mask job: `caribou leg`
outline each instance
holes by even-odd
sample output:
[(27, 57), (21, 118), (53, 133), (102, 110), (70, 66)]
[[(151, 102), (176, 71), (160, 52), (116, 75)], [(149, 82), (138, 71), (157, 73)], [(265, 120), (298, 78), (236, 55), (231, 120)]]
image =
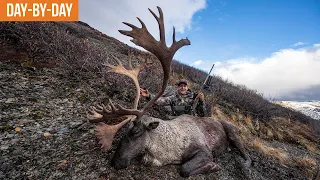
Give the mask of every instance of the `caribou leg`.
[(212, 153), (208, 150), (199, 150), (195, 152), (192, 157), (185, 162), (184, 163), (181, 168), (181, 176), (186, 177), (199, 174), (205, 174), (215, 172), (221, 169), (221, 167), (217, 164), (213, 162), (213, 160)]
[(252, 161), (245, 149), (243, 144), (240, 138), (238, 130), (234, 125), (230, 123), (225, 121), (221, 121), (222, 124), (227, 134), (228, 139), (231, 144), (232, 145), (239, 150), (239, 151), (241, 155), (245, 160), (244, 165), (244, 167), (249, 168), (252, 162)]

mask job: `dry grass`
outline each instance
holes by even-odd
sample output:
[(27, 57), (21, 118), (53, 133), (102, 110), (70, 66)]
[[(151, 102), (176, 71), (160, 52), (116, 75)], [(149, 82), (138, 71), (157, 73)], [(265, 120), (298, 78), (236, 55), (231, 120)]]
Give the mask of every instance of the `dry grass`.
[(210, 117), (217, 118), (223, 120), (228, 121), (228, 117), (222, 112), (220, 108), (216, 107), (213, 107), (215, 113)]
[(308, 157), (299, 157), (297, 158), (293, 158), (292, 162), (293, 161), (294, 161), (293, 164), (297, 167), (302, 168), (304, 172), (310, 180), (314, 175), (314, 173), (317, 167), (317, 163), (316, 160), (313, 159)]
[(320, 153), (317, 147), (316, 143), (313, 142), (300, 135), (298, 135), (297, 137), (296, 135), (297, 141), (297, 142), (309, 151), (314, 153), (320, 155)]
[(253, 139), (252, 147), (254, 148), (260, 152), (264, 155), (271, 158), (275, 158), (279, 161), (281, 165), (300, 168), (305, 174), (308, 179), (311, 179), (314, 175), (314, 173), (317, 167), (317, 161), (309, 157), (290, 157), (287, 153), (282, 150), (277, 148), (269, 147), (268, 146), (264, 144), (262, 140), (258, 138)]
[(215, 117), (219, 118), (223, 120), (229, 121), (239, 128), (240, 133), (243, 139), (248, 139), (253, 137), (251, 136), (256, 136), (263, 139), (268, 140), (276, 140), (293, 144), (297, 144), (309, 151), (315, 154), (320, 155), (317, 139), (318, 138), (308, 126), (299, 122), (294, 121), (290, 121), (284, 118), (279, 118), (273, 119), (266, 121), (253, 120), (250, 116), (245, 116), (240, 113), (235, 113), (229, 116), (229, 117), (224, 114), (218, 107), (215, 107), (216, 111), (214, 118)]
[(290, 159), (289, 159), (287, 154), (283, 151), (279, 149), (275, 148), (269, 147), (263, 144), (263, 143), (259, 138), (255, 138), (253, 142), (252, 141), (252, 146), (257, 150), (267, 156), (270, 157), (278, 159), (279, 161), (282, 165), (286, 165), (290, 164)]
[(311, 133), (313, 132), (307, 125), (297, 122), (293, 121), (289, 122), (289, 121), (283, 118), (276, 118), (278, 119), (273, 119), (269, 124), (270, 127), (272, 123), (277, 125), (275, 126), (273, 125), (275, 132), (279, 135), (277, 136), (282, 136), (281, 140), (291, 143), (300, 145), (309, 151), (316, 154), (320, 155), (320, 154), (317, 143), (317, 138), (318, 138), (315, 134)]
[(312, 153), (320, 155), (317, 145), (316, 137), (312, 133), (309, 127), (304, 124), (283, 118), (272, 119), (267, 122), (260, 121), (254, 120), (250, 117), (247, 117), (239, 113), (235, 113), (229, 116), (225, 115), (218, 107), (214, 107), (215, 114), (211, 116), (217, 118), (218, 118), (232, 123), (239, 128), (240, 135), (242, 139), (246, 144), (247, 147), (257, 150), (265, 156), (270, 158), (274, 158), (278, 160), (282, 166), (299, 167), (306, 175), (310, 179), (312, 178), (313, 174), (317, 165), (316, 160), (309, 157), (292, 157), (284, 151), (280, 149), (267, 146), (264, 142), (266, 140), (276, 140), (280, 141), (299, 145)]

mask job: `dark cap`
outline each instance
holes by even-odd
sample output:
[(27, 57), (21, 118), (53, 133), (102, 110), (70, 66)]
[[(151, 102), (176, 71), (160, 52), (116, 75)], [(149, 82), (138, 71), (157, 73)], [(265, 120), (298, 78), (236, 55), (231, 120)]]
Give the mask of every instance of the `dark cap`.
[(177, 81), (176, 85), (179, 86), (181, 85), (179, 84), (183, 84), (182, 83), (186, 85), (188, 85), (188, 81), (185, 79), (179, 79), (181, 80)]

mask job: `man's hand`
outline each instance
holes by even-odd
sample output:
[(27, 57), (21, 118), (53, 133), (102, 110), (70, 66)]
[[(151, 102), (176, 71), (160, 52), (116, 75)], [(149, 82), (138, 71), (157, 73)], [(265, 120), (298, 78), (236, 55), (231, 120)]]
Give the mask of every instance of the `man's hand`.
[(140, 89), (140, 93), (143, 97), (147, 97), (147, 99), (150, 95), (148, 91), (149, 90), (145, 90), (141, 88)]
[(199, 90), (197, 97), (195, 97), (202, 101), (204, 101), (204, 94), (200, 91)]

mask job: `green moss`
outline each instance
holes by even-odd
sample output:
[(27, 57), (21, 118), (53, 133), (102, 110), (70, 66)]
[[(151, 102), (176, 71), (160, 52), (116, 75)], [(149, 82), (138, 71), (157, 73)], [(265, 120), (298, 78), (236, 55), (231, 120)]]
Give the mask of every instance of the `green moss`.
[(2, 133), (10, 131), (14, 129), (14, 128), (8, 125), (9, 124), (5, 124), (1, 126), (0, 131)]
[(85, 93), (82, 93), (77, 96), (78, 100), (82, 103), (84, 103), (89, 100), (89, 95)]
[(33, 102), (38, 102), (38, 99), (36, 98), (31, 98), (33, 97), (29, 98), (28, 97), (28, 101)]
[(34, 119), (41, 119), (45, 116), (46, 112), (41, 110), (34, 110), (36, 111), (32, 111), (30, 114), (30, 116)]

